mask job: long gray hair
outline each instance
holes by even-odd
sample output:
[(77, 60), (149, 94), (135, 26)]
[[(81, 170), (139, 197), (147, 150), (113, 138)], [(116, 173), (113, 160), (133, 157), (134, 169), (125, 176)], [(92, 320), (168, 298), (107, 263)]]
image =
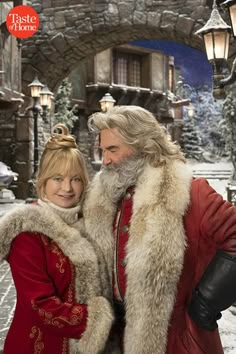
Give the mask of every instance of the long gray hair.
[(171, 159), (179, 159), (185, 162), (185, 158), (178, 145), (171, 141), (170, 137), (165, 130), (157, 121), (153, 114), (147, 110), (139, 106), (115, 106), (107, 111), (106, 113), (99, 112), (92, 115), (88, 121), (88, 126), (90, 130), (98, 133), (102, 130), (116, 128), (125, 143), (133, 147), (136, 151), (141, 153), (144, 158), (154, 167), (162, 164)]

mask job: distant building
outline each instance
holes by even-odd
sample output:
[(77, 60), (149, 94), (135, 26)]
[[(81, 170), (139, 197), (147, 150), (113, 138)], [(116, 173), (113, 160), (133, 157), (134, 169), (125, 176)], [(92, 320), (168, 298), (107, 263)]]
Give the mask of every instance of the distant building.
[[(108, 91), (116, 101), (116, 105), (138, 105), (147, 109), (152, 112), (160, 123), (171, 129), (172, 136), (180, 136), (175, 131), (175, 114), (178, 121), (180, 117), (177, 109), (170, 104), (175, 97), (175, 75), (174, 57), (166, 55), (160, 51), (129, 45), (123, 45), (105, 50), (90, 58), (71, 73), (69, 78), (72, 83), (73, 87), (72, 101), (78, 104), (80, 121), (77, 134), (81, 137), (82, 131), (87, 130), (87, 118), (94, 112), (101, 110), (99, 101)], [(97, 142), (92, 139), (90, 142), (90, 151), (88, 154), (89, 158), (93, 161), (99, 158), (96, 152), (96, 148)], [(177, 123), (177, 130), (179, 129)]]
[(23, 1), (1, 1), (0, 6), (0, 160), (5, 162), (8, 164), (12, 162), (14, 155), (14, 151), (16, 140), (15, 122), (16, 118), (14, 114), (18, 109), (19, 105), (23, 102), (21, 91), (21, 45), (20, 40), (18, 40), (7, 31), (6, 20), (7, 14), (13, 6), (20, 5)]

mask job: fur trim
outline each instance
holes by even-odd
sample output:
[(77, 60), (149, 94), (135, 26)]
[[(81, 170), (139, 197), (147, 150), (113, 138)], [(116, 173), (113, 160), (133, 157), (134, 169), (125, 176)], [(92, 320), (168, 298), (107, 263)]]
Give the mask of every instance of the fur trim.
[(115, 215), (116, 209), (116, 204), (112, 203), (106, 196), (103, 192), (102, 187), (100, 180), (100, 172), (94, 178), (94, 183), (91, 184), (89, 189), (85, 198), (83, 212), (86, 217), (84, 217), (85, 228), (88, 233), (96, 242), (99, 246), (105, 258), (109, 275), (110, 282), (112, 283), (113, 257), (114, 240), (111, 236), (113, 232), (113, 220)]
[[(127, 275), (126, 304), (125, 353), (134, 354), (163, 354), (166, 350), (167, 335), (169, 322), (174, 305), (178, 282), (182, 271), (186, 243), (183, 222), (183, 218), (190, 201), (190, 188), (192, 177), (192, 173), (185, 164), (179, 161), (173, 161), (164, 166), (156, 168), (147, 165), (137, 183), (133, 200), (133, 211), (130, 224), (130, 234), (127, 246), (127, 260), (126, 271)], [(103, 244), (103, 237), (113, 239), (112, 232), (112, 226), (115, 206), (109, 201), (105, 199), (99, 180), (99, 174), (95, 180), (87, 201), (90, 210), (85, 212), (85, 224), (88, 225), (92, 236)], [(98, 221), (98, 214), (101, 223), (95, 224), (91, 216)], [(95, 190), (97, 197), (93, 199)]]
[[(77, 303), (88, 303), (88, 326), (82, 339), (78, 341), (70, 339), (70, 353), (78, 353), (78, 348), (80, 345), (84, 353), (99, 353), (105, 346), (113, 319), (113, 314), (108, 302), (102, 295), (108, 296), (111, 285), (108, 281), (109, 277), (105, 267), (99, 267), (101, 261), (95, 252), (95, 242), (87, 237), (83, 231), (83, 222), (78, 222), (72, 227), (68, 225), (57, 215), (48, 208), (34, 205), (27, 205), (18, 207), (0, 219), (0, 260), (6, 258), (10, 250), (11, 244), (15, 237), (22, 232), (30, 232), (33, 238), (35, 233), (39, 233), (48, 236), (57, 243), (65, 255), (69, 257), (75, 267), (75, 292)], [(85, 348), (93, 348), (93, 350), (86, 352)], [(98, 343), (99, 347), (95, 347)]]
[[(29, 232), (33, 234), (38, 233), (49, 236), (53, 240), (56, 242), (66, 256), (68, 256), (79, 272), (79, 274), (82, 274), (82, 269), (87, 278), (83, 280), (87, 286), (87, 296), (82, 295), (77, 300), (84, 304), (89, 297), (100, 295), (101, 291), (99, 281), (99, 272), (97, 264), (98, 261), (92, 245), (85, 237), (82, 237), (82, 224), (78, 223), (76, 228), (69, 226), (58, 216), (49, 209), (34, 205), (25, 205), (15, 209), (1, 218), (0, 223), (0, 260), (6, 258), (10, 250), (11, 243), (17, 235), (23, 232)], [(78, 293), (84, 293), (84, 288), (80, 290), (81, 286), (78, 281), (77, 286)], [(87, 269), (84, 269), (85, 265)]]
[(89, 316), (88, 317), (86, 330), (83, 334), (80, 340), (78, 345), (79, 353), (84, 354), (93, 354), (100, 353), (104, 349), (114, 318), (112, 309), (110, 303), (103, 297), (98, 297), (91, 299), (88, 303), (88, 312)]

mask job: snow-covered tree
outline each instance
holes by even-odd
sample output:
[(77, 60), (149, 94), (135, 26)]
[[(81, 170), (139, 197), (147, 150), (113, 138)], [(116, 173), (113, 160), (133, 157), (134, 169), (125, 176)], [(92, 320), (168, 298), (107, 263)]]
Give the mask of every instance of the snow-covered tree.
[(201, 143), (201, 147), (207, 152), (202, 156), (204, 157), (207, 153), (209, 157), (210, 155), (212, 161), (216, 160), (222, 157), (222, 156), (227, 157), (229, 154), (225, 141), (226, 126), (222, 110), (222, 101), (215, 101), (212, 95), (212, 89), (206, 86), (203, 86), (193, 91), (191, 99), (194, 105), (195, 109), (195, 113), (194, 118), (195, 124), (199, 133), (199, 138)]
[(227, 96), (224, 102), (223, 107), (224, 118), (225, 118), (228, 130), (227, 132), (228, 134), (227, 139), (226, 141), (231, 153), (231, 160), (233, 164), (234, 168), (232, 179), (236, 182), (236, 105), (235, 90), (234, 88)]
[(79, 119), (77, 114), (76, 116), (77, 106), (78, 105), (71, 106), (71, 102), (70, 99), (72, 90), (72, 86), (68, 79), (69, 78), (65, 78), (62, 82), (58, 89), (55, 100), (55, 116), (54, 114), (55, 119), (54, 120), (55, 124), (59, 123), (63, 123), (64, 124), (69, 128), (73, 128), (75, 122)]
[(193, 119), (186, 116), (184, 119), (184, 121), (180, 143), (181, 147), (184, 152), (186, 157), (198, 160), (201, 160), (202, 153), (203, 151), (200, 147), (200, 142), (199, 135), (195, 126)]

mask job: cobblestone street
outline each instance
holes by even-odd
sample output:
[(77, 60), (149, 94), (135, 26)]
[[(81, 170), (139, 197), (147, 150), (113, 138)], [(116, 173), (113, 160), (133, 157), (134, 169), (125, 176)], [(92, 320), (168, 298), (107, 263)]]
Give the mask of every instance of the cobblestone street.
[(0, 310), (1, 308), (0, 315), (0, 354), (2, 351), (3, 343), (10, 324), (13, 316), (15, 305), (16, 300), (15, 295), (15, 288), (13, 283), (12, 280), (10, 269), (7, 263), (3, 262), (4, 263), (0, 265)]

